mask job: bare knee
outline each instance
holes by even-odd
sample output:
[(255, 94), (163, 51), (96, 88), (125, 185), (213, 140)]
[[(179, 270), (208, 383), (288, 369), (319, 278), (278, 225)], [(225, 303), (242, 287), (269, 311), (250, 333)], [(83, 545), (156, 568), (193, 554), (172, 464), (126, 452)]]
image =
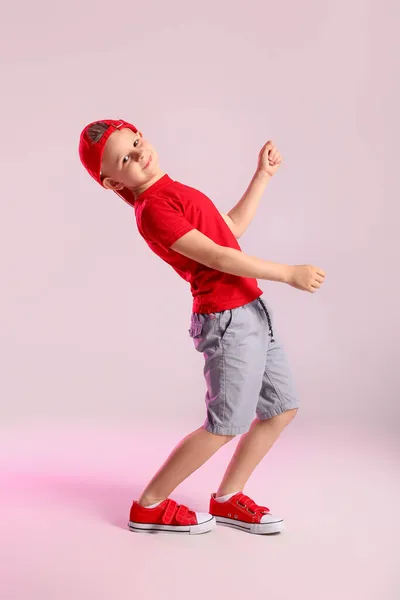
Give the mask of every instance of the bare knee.
[(284, 412), (283, 414), (285, 415), (287, 424), (292, 421), (292, 420), (295, 416), (297, 413), (298, 409), (296, 408), (294, 409), (290, 409)]
[(219, 442), (221, 446), (226, 444), (236, 437), (236, 435), (232, 435), (220, 434), (212, 432), (210, 432), (204, 428), (204, 425), (203, 428), (207, 433), (210, 437), (211, 436)]
[(235, 435), (219, 435), (219, 437), (223, 438), (223, 443), (224, 445), (231, 441), (232, 440), (237, 436)]
[(269, 420), (274, 421), (282, 427), (286, 427), (292, 420), (296, 414), (298, 409), (297, 408), (293, 409), (289, 409), (275, 416)]
[(221, 444), (224, 445), (228, 443), (236, 437), (236, 435), (218, 435), (219, 438), (223, 438), (221, 440)]

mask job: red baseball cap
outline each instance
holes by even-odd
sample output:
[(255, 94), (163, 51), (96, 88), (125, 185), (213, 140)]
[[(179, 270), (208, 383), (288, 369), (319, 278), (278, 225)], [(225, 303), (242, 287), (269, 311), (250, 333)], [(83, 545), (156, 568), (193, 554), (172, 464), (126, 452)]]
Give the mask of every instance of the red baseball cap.
[[(113, 132), (118, 129), (127, 128), (131, 129), (135, 134), (138, 130), (135, 126), (123, 120), (106, 120), (95, 121), (87, 125), (80, 134), (79, 153), (80, 159), (83, 165), (90, 175), (102, 186), (101, 169), (101, 164), (105, 145), (108, 139)], [(93, 141), (88, 135), (88, 131), (93, 124), (101, 123), (108, 126), (108, 127), (98, 141)], [(126, 188), (114, 192), (131, 206), (134, 206), (134, 196), (132, 192)]]

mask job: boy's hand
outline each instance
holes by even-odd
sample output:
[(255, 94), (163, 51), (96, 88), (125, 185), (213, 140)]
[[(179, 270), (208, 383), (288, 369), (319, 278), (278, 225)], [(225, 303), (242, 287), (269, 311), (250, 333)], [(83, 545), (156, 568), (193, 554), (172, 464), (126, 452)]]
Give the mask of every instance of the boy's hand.
[(324, 282), (325, 277), (325, 273), (323, 269), (310, 265), (296, 265), (289, 268), (287, 283), (297, 289), (314, 293), (319, 289)]
[(278, 150), (272, 141), (268, 141), (263, 147), (259, 153), (258, 166), (258, 171), (266, 174), (270, 176), (273, 176), (279, 168), (283, 161), (281, 156)]

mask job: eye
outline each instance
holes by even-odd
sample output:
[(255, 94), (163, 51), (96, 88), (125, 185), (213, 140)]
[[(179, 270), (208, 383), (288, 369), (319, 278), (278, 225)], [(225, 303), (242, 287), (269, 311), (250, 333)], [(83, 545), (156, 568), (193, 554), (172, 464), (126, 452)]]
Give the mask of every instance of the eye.
[[(129, 160), (130, 156), (128, 155), (127, 155), (123, 157), (122, 162), (122, 166), (126, 165)], [(133, 147), (137, 147), (140, 141), (140, 139), (139, 137), (135, 139), (133, 143)]]

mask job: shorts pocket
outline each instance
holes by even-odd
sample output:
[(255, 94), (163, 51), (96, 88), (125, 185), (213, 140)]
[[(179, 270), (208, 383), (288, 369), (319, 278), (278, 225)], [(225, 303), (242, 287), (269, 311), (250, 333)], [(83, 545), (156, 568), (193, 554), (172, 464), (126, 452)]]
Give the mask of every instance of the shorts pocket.
[(191, 338), (196, 338), (200, 336), (202, 332), (203, 326), (202, 322), (196, 321), (192, 321), (189, 330), (189, 334)]
[(189, 335), (193, 340), (195, 348), (200, 352), (213, 352), (218, 346), (219, 340), (219, 336), (216, 325), (218, 321), (215, 313), (209, 314), (193, 313), (191, 319), (189, 331)]
[(219, 313), (218, 325), (220, 340), (224, 340), (223, 339), (232, 325), (233, 317), (233, 310), (229, 309)]

